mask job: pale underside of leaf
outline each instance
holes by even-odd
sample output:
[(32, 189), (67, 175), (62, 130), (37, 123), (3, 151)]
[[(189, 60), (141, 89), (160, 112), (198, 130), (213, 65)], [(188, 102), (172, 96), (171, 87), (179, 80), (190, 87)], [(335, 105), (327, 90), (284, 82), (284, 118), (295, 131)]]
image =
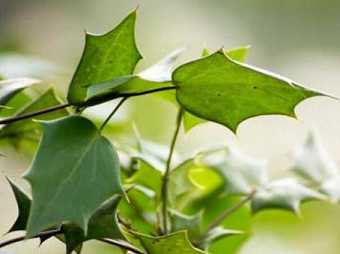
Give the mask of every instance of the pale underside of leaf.
[(340, 172), (335, 163), (330, 157), (321, 143), (318, 136), (314, 133), (310, 133), (307, 138), (304, 144), (297, 148), (294, 154), (294, 165), (292, 169), (296, 173), (308, 182), (313, 185), (317, 188), (323, 193), (327, 195), (333, 201), (338, 201), (340, 198)]
[(184, 50), (184, 48), (180, 48), (172, 52), (157, 63), (137, 74), (118, 77), (112, 80), (90, 86), (87, 92), (87, 100), (90, 103), (95, 103), (116, 97), (133, 93), (138, 93), (160, 88), (172, 86), (171, 80), (171, 76), (174, 64)]
[(215, 170), (220, 174), (224, 181), (224, 190), (226, 194), (248, 195), (258, 188), (260, 186), (268, 182), (267, 167), (267, 162), (250, 156), (235, 148), (227, 147), (228, 148), (218, 149), (211, 152), (203, 153), (199, 159), (200, 162)]
[(301, 213), (300, 212), (300, 206), (301, 202), (313, 200), (323, 200), (324, 198), (321, 194), (313, 190), (306, 187), (299, 183), (295, 179), (289, 178), (285, 178), (270, 182), (257, 190), (253, 198), (251, 203), (252, 211), (255, 213), (265, 209), (282, 209), (291, 211), (297, 214)]
[(28, 78), (16, 78), (18, 79), (14, 79), (2, 80), (0, 82), (0, 105), (6, 105), (6, 104), (11, 98), (24, 89), (30, 86), (42, 82), (39, 80)]

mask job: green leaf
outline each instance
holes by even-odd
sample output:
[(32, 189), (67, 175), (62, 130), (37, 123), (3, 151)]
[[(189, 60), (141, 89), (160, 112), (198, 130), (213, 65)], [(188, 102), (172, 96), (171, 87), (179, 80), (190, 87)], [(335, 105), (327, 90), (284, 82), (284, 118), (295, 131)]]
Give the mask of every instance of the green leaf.
[(257, 190), (253, 198), (251, 203), (252, 211), (255, 213), (265, 209), (282, 209), (289, 210), (297, 214), (301, 213), (300, 212), (300, 203), (311, 200), (322, 200), (324, 197), (317, 192), (310, 189), (300, 184), (294, 179), (288, 178), (273, 181), (265, 185)]
[[(204, 248), (208, 248), (210, 253), (238, 253), (240, 249), (248, 239), (251, 234), (247, 233), (252, 231), (252, 225), (253, 223), (251, 214), (247, 206), (244, 206), (239, 209), (226, 218), (221, 225), (224, 230), (233, 230), (244, 233), (240, 234), (234, 234), (232, 238), (231, 235), (226, 235), (225, 237), (217, 238), (211, 242), (210, 242), (209, 246), (205, 244)], [(234, 207), (239, 203), (242, 198), (241, 197), (226, 195), (219, 195), (222, 193), (212, 193), (212, 194), (203, 199), (196, 203), (196, 206), (191, 209), (195, 211), (198, 209), (204, 209), (203, 220), (203, 228), (207, 228), (216, 218), (221, 216), (222, 213)], [(215, 232), (208, 232), (213, 234)], [(209, 237), (209, 233), (208, 235), (205, 237)], [(204, 241), (202, 243), (204, 246)]]
[(203, 153), (200, 159), (201, 163), (207, 166), (216, 170), (221, 176), (224, 180), (224, 191), (226, 194), (247, 195), (262, 185), (268, 182), (267, 168), (266, 161), (254, 158), (234, 148), (228, 147), (230, 148), (219, 149), (209, 152)]
[[(7, 138), (11, 139), (14, 143), (20, 142), (24, 139), (34, 140), (38, 141), (39, 136), (40, 132), (39, 125), (31, 119), (28, 119), (9, 124), (2, 127), (0, 131), (0, 138), (2, 139)], [(39, 96), (33, 100), (27, 105), (18, 111), (17, 116), (37, 111), (43, 109), (61, 104), (60, 99), (56, 95), (53, 89), (49, 88)], [(63, 117), (68, 115), (69, 113), (65, 108), (60, 110), (51, 112), (47, 114), (44, 114), (34, 117), (35, 120), (50, 120)]]
[[(204, 123), (207, 122), (206, 120), (198, 117), (188, 112), (184, 112), (183, 117), (183, 125), (186, 132), (188, 132), (193, 128), (196, 126)], [(227, 55), (232, 59), (236, 61), (243, 62), (245, 61), (247, 55), (250, 48), (250, 46), (243, 46), (245, 47), (241, 47), (233, 49), (228, 50), (224, 53)], [(209, 51), (205, 48), (202, 53), (202, 57), (206, 57), (210, 55)]]
[(235, 48), (225, 51), (225, 54), (233, 60), (243, 63), (246, 59), (249, 51), (250, 50), (250, 46), (248, 44), (247, 46), (243, 46), (241, 47)]
[(178, 210), (182, 210), (191, 201), (203, 195), (204, 192), (193, 183), (190, 178), (190, 173), (193, 169), (198, 167), (193, 159), (190, 159), (185, 161), (172, 170), (170, 173), (169, 191), (170, 197), (169, 197), (172, 207)]
[(197, 116), (224, 125), (234, 132), (236, 132), (237, 128), (241, 122), (249, 118), (261, 115), (278, 114), (295, 117), (294, 108), (299, 102), (310, 97), (316, 96), (321, 94), (304, 88), (298, 85), (293, 81), (257, 68), (237, 62), (225, 55), (223, 51), (219, 51), (209, 56), (186, 64), (177, 68), (173, 73), (173, 81), (177, 85), (176, 96), (178, 101), (184, 108), (184, 109)]
[(311, 133), (308, 137), (305, 143), (297, 149), (294, 155), (294, 164), (293, 169), (295, 173), (296, 173), (315, 186), (322, 192), (328, 196), (334, 201), (338, 201), (340, 198), (340, 172), (335, 163), (330, 157), (321, 143), (319, 139), (316, 135)]
[(80, 62), (71, 82), (67, 98), (70, 103), (74, 105), (80, 105), (85, 102), (87, 95), (87, 89), (92, 85), (104, 82), (115, 78), (132, 74), (138, 61), (142, 58), (140, 53), (137, 48), (135, 40), (135, 28), (136, 12), (134, 11), (129, 15), (116, 27), (111, 31), (102, 35), (98, 35), (86, 34), (86, 38), (85, 47)]
[(183, 124), (185, 132), (188, 132), (193, 128), (199, 125), (207, 122), (207, 120), (200, 118), (192, 114), (187, 111), (184, 111), (183, 116)]
[(188, 238), (187, 231), (180, 231), (175, 233), (174, 233), (163, 236), (158, 237), (154, 237), (145, 235), (137, 235), (148, 254), (173, 254), (174, 252), (184, 254), (192, 254), (207, 253), (194, 247), (193, 247)]
[(242, 235), (242, 231), (229, 229), (224, 228), (220, 226), (218, 227), (217, 227), (208, 232), (206, 236), (201, 240), (200, 245), (202, 248), (208, 250), (211, 245), (216, 241), (223, 239), (227, 237), (238, 235)]
[(187, 215), (177, 212), (179, 211), (174, 210), (170, 210), (170, 214), (171, 228), (172, 232), (175, 232), (183, 230), (187, 230), (189, 238), (189, 239), (193, 240), (199, 237), (202, 233), (201, 228), (202, 213), (198, 212), (197, 214), (191, 215)]
[(158, 199), (160, 198), (161, 189), (162, 181), (162, 173), (144, 160), (142, 159), (135, 158), (135, 164), (134, 162), (137, 171), (129, 178), (126, 181), (126, 183), (131, 184), (137, 184), (148, 188), (154, 191)]
[(18, 211), (18, 216), (15, 222), (9, 231), (10, 232), (18, 231), (27, 229), (26, 228), (27, 222), (28, 221), (29, 213), (31, 205), (31, 199), (18, 187), (13, 183), (10, 179), (6, 178), (10, 185), (15, 197), (17, 203)]
[(215, 228), (207, 232), (204, 232), (201, 226), (203, 213), (199, 212), (193, 215), (186, 215), (172, 209), (170, 212), (171, 228), (172, 232), (177, 232), (182, 230), (186, 230), (188, 234), (190, 240), (195, 243), (195, 245), (207, 250), (210, 245), (214, 242), (223, 238), (235, 235), (241, 234), (242, 232), (238, 230), (224, 229), (226, 228), (220, 227)]
[(155, 194), (150, 190), (144, 187), (137, 185), (127, 191), (128, 200), (126, 199), (122, 199), (119, 205), (118, 210), (119, 215), (122, 220), (134, 230), (140, 232), (147, 234), (156, 234), (156, 227), (155, 223), (156, 219), (155, 216), (157, 207), (155, 201)]
[(116, 209), (121, 197), (117, 195), (106, 201), (103, 205), (101, 205), (98, 209), (92, 216), (90, 220), (89, 220), (87, 237), (85, 236), (84, 231), (76, 225), (72, 224), (65, 224), (61, 227), (64, 233), (64, 240), (66, 244), (68, 254), (77, 249), (81, 249), (81, 246), (83, 242), (93, 239), (109, 238), (110, 239), (119, 239), (124, 238), (120, 231), (116, 217)]
[(121, 96), (123, 94), (127, 95), (128, 94), (145, 92), (151, 90), (166, 87), (172, 86), (171, 80), (171, 76), (174, 63), (182, 53), (184, 49), (177, 49), (168, 55), (159, 62), (136, 75), (129, 75), (116, 78), (112, 80), (97, 84), (89, 87), (87, 95), (87, 100), (91, 102), (92, 101), (104, 101), (112, 98)]
[(66, 221), (74, 223), (84, 230), (86, 236), (89, 219), (96, 210), (102, 203), (113, 195), (124, 193), (120, 184), (119, 169), (119, 163), (117, 155), (111, 144), (106, 138), (101, 135), (92, 122), (85, 118), (75, 115), (58, 120), (41, 123), (44, 134), (38, 150), (30, 170), (26, 173), (25, 177), (29, 182), (31, 186), (33, 195), (33, 200), (27, 230), (27, 238), (32, 237), (41, 231), (53, 226), (57, 226)]
[(1, 80), (0, 83), (0, 105), (6, 105), (7, 102), (17, 94), (24, 89), (34, 84), (40, 83), (41, 81), (39, 80), (27, 78), (18, 78), (16, 79)]

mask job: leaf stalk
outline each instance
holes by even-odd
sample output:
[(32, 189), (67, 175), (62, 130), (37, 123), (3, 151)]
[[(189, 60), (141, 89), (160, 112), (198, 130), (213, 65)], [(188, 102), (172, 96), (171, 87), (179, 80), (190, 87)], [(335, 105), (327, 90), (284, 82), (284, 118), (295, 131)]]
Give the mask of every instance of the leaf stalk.
[(113, 110), (105, 120), (102, 124), (99, 129), (101, 131), (103, 130), (105, 126), (109, 121), (112, 117), (118, 110), (128, 98), (129, 97), (123, 97), (119, 102), (114, 108)]
[(171, 141), (171, 143), (168, 158), (166, 163), (166, 167), (162, 181), (161, 191), (162, 203), (162, 215), (163, 233), (166, 234), (168, 233), (168, 213), (167, 209), (168, 199), (168, 188), (170, 173), (172, 157), (173, 157), (174, 149), (177, 139), (182, 120), (183, 110), (184, 109), (180, 108), (177, 115), (175, 132)]
[(208, 233), (216, 227), (217, 227), (227, 218), (242, 207), (244, 205), (252, 199), (256, 193), (256, 190), (254, 190), (246, 196), (233, 206), (227, 209), (214, 220), (209, 224), (206, 230), (198, 239), (200, 240), (204, 238)]

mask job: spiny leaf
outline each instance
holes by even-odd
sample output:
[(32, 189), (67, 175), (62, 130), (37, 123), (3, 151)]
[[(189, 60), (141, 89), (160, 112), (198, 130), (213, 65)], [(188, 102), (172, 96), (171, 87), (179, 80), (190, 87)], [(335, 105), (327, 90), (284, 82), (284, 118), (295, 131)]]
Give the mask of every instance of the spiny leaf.
[(8, 232), (12, 232), (26, 229), (27, 221), (28, 221), (29, 213), (31, 205), (31, 199), (18, 187), (13, 183), (10, 179), (6, 178), (11, 187), (15, 197), (17, 203), (18, 211), (18, 216), (14, 224)]
[(40, 83), (41, 81), (39, 80), (27, 78), (18, 78), (16, 79), (1, 80), (0, 83), (0, 105), (6, 105), (6, 104), (11, 98), (24, 89), (34, 84)]
[[(206, 120), (198, 117), (186, 111), (185, 111), (183, 115), (183, 125), (186, 132), (188, 132), (193, 128), (198, 125), (199, 125), (204, 123), (208, 121)], [(227, 55), (232, 59), (239, 62), (244, 62), (248, 53), (250, 46), (243, 46), (245, 47), (241, 47), (233, 49), (228, 50), (224, 53)], [(209, 51), (205, 48), (202, 53), (202, 57), (206, 57), (210, 55)]]
[(200, 159), (201, 163), (210, 167), (216, 170), (221, 176), (225, 180), (224, 187), (224, 192), (227, 194), (234, 194), (245, 195), (250, 194), (253, 190), (266, 183), (268, 180), (266, 164), (266, 161), (260, 160), (249, 156), (234, 148), (228, 147), (230, 148), (218, 149), (207, 153), (203, 153)]
[(202, 253), (200, 254), (207, 253), (192, 246), (192, 245), (188, 239), (188, 235), (187, 235), (186, 231), (180, 231), (175, 233), (174, 233), (163, 236), (158, 237), (154, 237), (145, 235), (137, 235), (138, 238), (141, 242), (143, 247), (144, 247), (148, 254), (173, 254), (174, 252), (184, 254), (197, 254)]
[(318, 137), (314, 134), (310, 133), (305, 143), (297, 149), (294, 155), (294, 161), (295, 165), (293, 167), (294, 172), (301, 176), (308, 181), (309, 181), (315, 186), (322, 192), (329, 196), (332, 200), (336, 201), (340, 199), (340, 172), (335, 163), (330, 157), (320, 142)]
[(334, 161), (332, 161), (317, 137), (313, 134), (309, 134), (305, 143), (297, 149), (294, 155), (294, 164), (293, 170), (304, 178), (308, 180), (320, 183), (340, 173), (339, 172)]
[(116, 209), (121, 197), (117, 195), (106, 201), (103, 205), (101, 205), (98, 209), (92, 216), (90, 220), (89, 220), (87, 237), (85, 236), (84, 231), (76, 225), (72, 224), (64, 224), (62, 228), (63, 231), (68, 254), (77, 249), (81, 249), (82, 243), (88, 240), (95, 239), (107, 238), (112, 239), (121, 239), (123, 236), (120, 231), (116, 218)]
[(87, 95), (87, 89), (92, 85), (104, 82), (115, 78), (132, 74), (138, 61), (142, 58), (137, 48), (135, 40), (135, 28), (136, 12), (134, 11), (123, 20), (118, 26), (108, 33), (101, 35), (86, 34), (86, 38), (85, 47), (80, 62), (71, 82), (68, 94), (68, 101), (74, 105), (78, 105), (85, 102)]
[(269, 183), (258, 189), (253, 198), (251, 203), (252, 211), (254, 212), (258, 212), (265, 209), (284, 209), (289, 210), (299, 215), (300, 209), (300, 203), (305, 201), (312, 200), (322, 200), (324, 197), (317, 192), (310, 189), (300, 184), (294, 179), (287, 178), (273, 181)]
[(174, 63), (183, 51), (183, 49), (177, 49), (164, 58), (159, 62), (138, 74), (119, 77), (112, 80), (97, 84), (89, 87), (87, 95), (87, 101), (99, 101), (106, 100), (106, 98), (117, 97), (123, 94), (139, 93), (159, 88), (172, 86), (171, 81), (171, 76)]
[(42, 126), (44, 134), (32, 166), (28, 173), (24, 176), (29, 182), (31, 186), (33, 195), (33, 200), (27, 230), (27, 238), (31, 237), (37, 234), (41, 231), (53, 226), (58, 226), (67, 221), (77, 224), (86, 234), (90, 217), (103, 202), (113, 195), (123, 193), (119, 177), (119, 163), (117, 155), (114, 149), (109, 141), (101, 135), (92, 122), (85, 118), (78, 116), (71, 116), (58, 120), (46, 122), (42, 122)]
[(322, 94), (303, 88), (292, 81), (282, 77), (233, 60), (229, 57), (225, 55), (223, 51), (219, 51), (209, 56), (183, 65), (174, 70), (172, 78), (177, 87), (176, 92), (177, 99), (184, 109), (197, 116), (224, 125), (234, 132), (236, 132), (237, 128), (241, 122), (249, 118), (261, 115), (278, 114), (295, 117), (294, 108), (299, 102), (310, 97), (316, 96)]

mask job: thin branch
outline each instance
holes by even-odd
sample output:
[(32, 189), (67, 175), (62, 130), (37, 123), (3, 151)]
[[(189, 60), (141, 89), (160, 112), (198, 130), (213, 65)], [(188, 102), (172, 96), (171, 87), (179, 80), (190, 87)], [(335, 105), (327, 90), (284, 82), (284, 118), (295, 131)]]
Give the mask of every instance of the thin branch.
[(118, 240), (107, 239), (103, 238), (104, 239), (100, 239), (99, 241), (107, 243), (111, 245), (113, 245), (129, 251), (138, 254), (146, 254), (133, 246), (124, 241)]
[[(9, 124), (18, 121), (35, 117), (36, 116), (44, 114), (62, 109), (71, 106), (73, 106), (69, 103), (59, 105), (50, 107), (38, 111), (25, 114), (17, 116), (5, 118), (1, 120), (0, 119), (0, 124)], [(170, 87), (163, 87), (150, 90), (141, 92), (129, 93), (123, 93), (119, 94), (119, 96), (113, 98), (111, 94), (107, 99), (126, 98), (144, 95), (163, 91), (176, 89), (178, 87), (172, 86), (168, 86)], [(82, 105), (79, 105), (78, 108), (79, 108), (83, 106), (93, 106), (101, 103), (95, 103), (87, 105), (88, 102), (86, 102)]]
[[(0, 248), (2, 248), (8, 245), (10, 245), (14, 243), (19, 242), (26, 240), (28, 240), (25, 236), (21, 236), (19, 237), (18, 237), (4, 241), (0, 243)], [(45, 237), (49, 237), (57, 235), (61, 233), (62, 233), (61, 229), (56, 229), (58, 230), (53, 230), (42, 232), (34, 237), (35, 238)]]
[(166, 163), (166, 167), (164, 175), (162, 181), (161, 195), (162, 197), (162, 213), (163, 233), (167, 235), (168, 229), (168, 214), (167, 210), (168, 196), (168, 187), (170, 171), (171, 163), (174, 151), (174, 149), (178, 135), (181, 123), (182, 118), (183, 110), (184, 109), (180, 108), (177, 115), (176, 123), (176, 127), (171, 143), (168, 158)]
[(26, 119), (32, 118), (36, 116), (59, 110), (63, 109), (67, 107), (71, 106), (71, 104), (67, 103), (63, 104), (50, 107), (34, 112), (20, 115), (13, 117), (11, 117), (0, 120), (0, 124), (10, 124), (10, 123)]
[[(118, 247), (119, 247), (137, 254), (146, 254), (144, 253), (132, 246), (126, 242), (118, 240), (104, 239), (100, 239), (98, 240)], [(50, 237), (55, 236), (62, 233), (62, 230), (60, 229), (56, 230), (53, 230), (42, 232), (34, 237), (35, 238), (46, 237)], [(19, 242), (26, 240), (25, 236), (21, 236), (15, 238), (4, 241), (0, 243), (0, 248)]]
[(211, 231), (213, 229), (218, 226), (227, 218), (232, 214), (242, 207), (245, 204), (253, 198), (256, 192), (255, 190), (253, 191), (234, 206), (226, 210), (213, 221), (210, 223), (207, 229), (207, 232)]
[(123, 98), (122, 98), (110, 114), (105, 120), (100, 127), (99, 130), (102, 131), (105, 126), (111, 118), (118, 110), (122, 105), (128, 98), (129, 97), (125, 97)]
[(127, 93), (120, 93), (118, 97), (132, 97), (144, 95), (154, 93), (160, 92), (164, 91), (177, 89), (177, 87), (175, 86), (169, 86), (167, 87), (163, 87), (154, 89), (141, 92)]

